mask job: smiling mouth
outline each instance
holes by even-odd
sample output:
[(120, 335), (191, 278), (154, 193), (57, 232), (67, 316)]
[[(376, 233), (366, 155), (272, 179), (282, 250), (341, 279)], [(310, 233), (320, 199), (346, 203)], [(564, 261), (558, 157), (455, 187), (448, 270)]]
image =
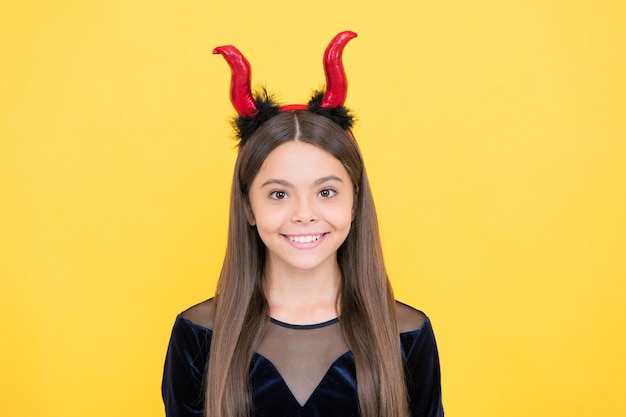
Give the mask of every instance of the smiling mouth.
[(320, 239), (323, 235), (321, 233), (320, 235), (316, 235), (296, 236), (288, 236), (289, 240), (295, 243), (311, 243), (316, 241)]

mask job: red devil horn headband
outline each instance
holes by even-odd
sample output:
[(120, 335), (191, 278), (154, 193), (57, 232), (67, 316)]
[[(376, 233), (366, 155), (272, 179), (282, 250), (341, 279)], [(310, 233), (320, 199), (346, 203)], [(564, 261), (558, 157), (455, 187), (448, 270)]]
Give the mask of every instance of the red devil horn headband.
[(258, 114), (258, 110), (255, 105), (251, 90), (251, 71), (249, 62), (238, 49), (231, 45), (218, 47), (213, 50), (213, 54), (221, 54), (230, 66), (231, 70), (231, 88), (230, 95), (231, 101), (236, 111), (243, 117), (253, 117)]
[(213, 54), (221, 54), (230, 66), (232, 75), (231, 80), (230, 99), (239, 116), (235, 121), (236, 132), (241, 141), (240, 146), (244, 144), (247, 139), (260, 125), (279, 112), (298, 110), (307, 110), (318, 113), (330, 118), (348, 131), (353, 123), (353, 118), (348, 109), (343, 106), (347, 95), (347, 80), (342, 61), (342, 54), (345, 46), (353, 38), (357, 36), (355, 32), (345, 31), (335, 36), (326, 49), (323, 61), (326, 78), (326, 90), (322, 93), (316, 93), (307, 105), (299, 104), (284, 106), (280, 106), (273, 102), (268, 94), (253, 96), (251, 88), (251, 70), (249, 62), (238, 49), (231, 45), (218, 47), (213, 50)]
[(342, 54), (345, 46), (349, 40), (357, 36), (355, 32), (346, 31), (336, 35), (326, 49), (324, 56), (324, 67), (326, 78), (326, 91), (321, 103), (321, 107), (326, 108), (335, 108), (343, 105), (347, 95), (347, 80), (342, 61)]

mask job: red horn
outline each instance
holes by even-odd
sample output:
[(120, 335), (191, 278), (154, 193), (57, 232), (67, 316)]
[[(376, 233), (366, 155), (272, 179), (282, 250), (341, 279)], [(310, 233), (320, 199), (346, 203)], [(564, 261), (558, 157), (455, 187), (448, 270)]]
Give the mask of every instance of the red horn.
[(347, 80), (342, 61), (342, 56), (343, 50), (347, 42), (358, 35), (350, 31), (344, 31), (335, 36), (326, 49), (324, 56), (324, 66), (326, 77), (326, 91), (320, 105), (323, 108), (335, 108), (343, 105), (347, 95)]
[(231, 80), (230, 98), (233, 105), (238, 114), (243, 117), (248, 118), (255, 117), (258, 113), (251, 90), (251, 75), (250, 64), (240, 51), (233, 46), (229, 45), (215, 48), (212, 54), (221, 54), (230, 66), (232, 75)]

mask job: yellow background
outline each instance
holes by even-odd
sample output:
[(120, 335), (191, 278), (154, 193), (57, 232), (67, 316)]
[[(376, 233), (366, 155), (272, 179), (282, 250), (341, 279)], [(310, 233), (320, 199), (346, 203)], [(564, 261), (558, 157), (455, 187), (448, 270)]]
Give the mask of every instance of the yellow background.
[(163, 416), (160, 383), (164, 354), (175, 314), (211, 294), (223, 259), (231, 167), (236, 154), (227, 119), (234, 113), (228, 99), (230, 71), (221, 57), (210, 55), (214, 45), (237, 44), (252, 63), (254, 83), (265, 83), (287, 103), (307, 101), (311, 90), (324, 83), (320, 57), (330, 38), (346, 28), (360, 33), (344, 51), (350, 89), (347, 103), (361, 119), (355, 131), (367, 163), (379, 211), (387, 264), (399, 298), (428, 312), (434, 324), (441, 353), (445, 408), (448, 416), (626, 416), (626, 98), (626, 7), (622, 1), (355, 1), (84, 1), (6, 1), (0, 7), (0, 314), (0, 392), (3, 416)]

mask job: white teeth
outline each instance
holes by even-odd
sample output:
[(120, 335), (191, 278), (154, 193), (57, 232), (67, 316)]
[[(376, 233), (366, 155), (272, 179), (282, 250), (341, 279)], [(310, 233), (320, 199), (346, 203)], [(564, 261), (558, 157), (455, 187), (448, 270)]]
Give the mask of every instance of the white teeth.
[(310, 243), (316, 241), (321, 238), (321, 235), (308, 235), (306, 236), (290, 236), (289, 239), (294, 242), (299, 243)]

